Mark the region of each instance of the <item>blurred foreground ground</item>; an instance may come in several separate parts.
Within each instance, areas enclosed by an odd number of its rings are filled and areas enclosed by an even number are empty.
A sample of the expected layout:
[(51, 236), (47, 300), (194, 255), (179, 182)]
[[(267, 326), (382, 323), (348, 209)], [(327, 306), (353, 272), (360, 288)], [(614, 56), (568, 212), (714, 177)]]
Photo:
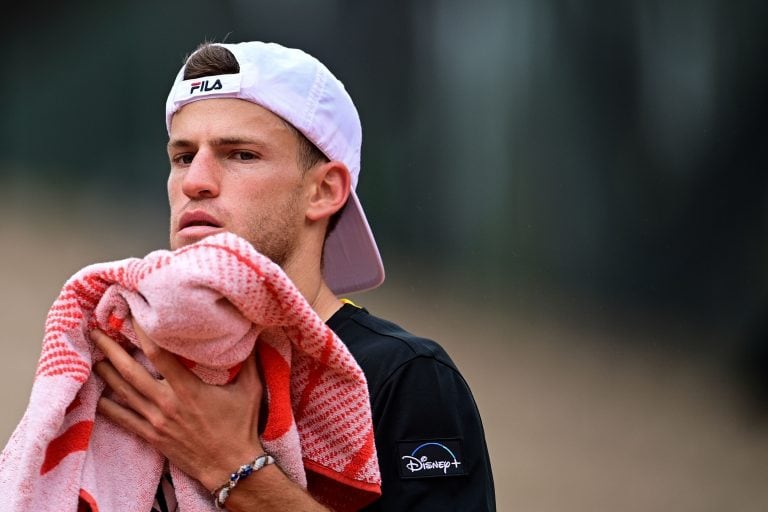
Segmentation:
[[(422, 335), (442, 342), (470, 383), (483, 417), (495, 473), (499, 510), (535, 512), (584, 511), (768, 511), (768, 426), (753, 421), (734, 383), (717, 365), (668, 348), (674, 336), (701, 336), (705, 333), (678, 332), (663, 323), (616, 315), (602, 306), (599, 317), (560, 312), (557, 299), (544, 297), (515, 304), (487, 303), (481, 294), (432, 285), (421, 277), (414, 286), (390, 267), (390, 278), (382, 289), (353, 298), (378, 315), (389, 318)], [(48, 213), (33, 222), (17, 209), (8, 208), (0, 225), (0, 323), (5, 327), (0, 338), (0, 440), (4, 444), (25, 409), (40, 347), (45, 313), (67, 277), (88, 263), (141, 255), (164, 244), (164, 225), (158, 228), (156, 215), (130, 215), (131, 226), (86, 221), (88, 211)], [(618, 342), (631, 337), (632, 343)]]

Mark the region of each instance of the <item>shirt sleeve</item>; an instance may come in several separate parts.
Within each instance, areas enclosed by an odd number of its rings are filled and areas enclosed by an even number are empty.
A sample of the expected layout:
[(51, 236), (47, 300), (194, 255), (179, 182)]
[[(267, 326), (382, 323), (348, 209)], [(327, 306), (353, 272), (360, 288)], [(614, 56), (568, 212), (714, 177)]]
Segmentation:
[(382, 497), (364, 511), (438, 510), (495, 511), (495, 500), (493, 478), (482, 424), (474, 399), (464, 379), (455, 368), (432, 357), (422, 356), (408, 361), (393, 372), (373, 394), (372, 405), (376, 444), (382, 477)]

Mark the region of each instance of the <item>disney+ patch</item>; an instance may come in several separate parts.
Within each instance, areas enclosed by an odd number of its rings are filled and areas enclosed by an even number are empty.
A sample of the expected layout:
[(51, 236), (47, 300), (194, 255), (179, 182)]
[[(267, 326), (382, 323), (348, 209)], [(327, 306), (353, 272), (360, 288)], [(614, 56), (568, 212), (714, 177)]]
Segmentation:
[(402, 441), (398, 443), (398, 450), (399, 470), (401, 478), (445, 477), (466, 474), (463, 462), (460, 439), (439, 440), (411, 441)]

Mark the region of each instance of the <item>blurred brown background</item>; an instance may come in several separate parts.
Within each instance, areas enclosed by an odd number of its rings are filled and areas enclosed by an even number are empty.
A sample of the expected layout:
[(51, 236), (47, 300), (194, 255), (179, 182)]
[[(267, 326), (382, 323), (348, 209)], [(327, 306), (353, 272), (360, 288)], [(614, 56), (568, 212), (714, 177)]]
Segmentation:
[(121, 1), (99, 6), (77, 0), (41, 11), (30, 3), (0, 18), (7, 51), (0, 82), (0, 284), (0, 405), (0, 439), (6, 440), (25, 408), (39, 350), (46, 311), (66, 279), (85, 264), (143, 254), (166, 245), (164, 99), (184, 54), (204, 39), (263, 39), (303, 48), (327, 63), (346, 85), (360, 109), (364, 132), (363, 170), (359, 192), (380, 243), (389, 276), (382, 289), (352, 297), (360, 304), (444, 345), (468, 379), (483, 416), (495, 473), (499, 510), (767, 511), (768, 437), (768, 251), (767, 95), (768, 5), (761, 2), (689, 1), (558, 2), (554, 0), (398, 1), (383, 3), (338, 0), (263, 2), (189, 0), (150, 7)]

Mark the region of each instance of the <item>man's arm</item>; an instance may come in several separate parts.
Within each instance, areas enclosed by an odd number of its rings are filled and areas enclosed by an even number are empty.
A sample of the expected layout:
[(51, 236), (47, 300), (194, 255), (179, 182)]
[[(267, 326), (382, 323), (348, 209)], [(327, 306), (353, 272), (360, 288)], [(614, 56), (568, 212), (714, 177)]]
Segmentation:
[[(164, 378), (156, 379), (117, 343), (99, 330), (90, 334), (94, 342), (106, 356), (105, 360), (94, 365), (95, 371), (115, 393), (122, 403), (103, 397), (98, 402), (98, 412), (148, 442), (162, 453), (175, 465), (210, 491), (221, 487), (236, 469), (264, 452), (258, 436), (260, 408), (263, 390), (254, 357), (248, 357), (234, 382), (221, 386), (205, 384), (179, 362), (175, 356), (159, 347), (133, 322), (144, 353)], [(226, 508), (232, 512), (254, 510), (283, 510), (328, 511), (274, 465), (269, 465), (238, 482), (226, 502)]]
[(373, 398), (374, 421), (376, 425), (376, 441), (382, 477), (382, 498), (365, 510), (373, 512), (392, 512), (415, 509), (477, 511), (495, 511), (495, 494), (492, 473), (481, 419), (469, 387), (453, 365), (431, 357), (417, 357), (402, 365), (389, 376)]

